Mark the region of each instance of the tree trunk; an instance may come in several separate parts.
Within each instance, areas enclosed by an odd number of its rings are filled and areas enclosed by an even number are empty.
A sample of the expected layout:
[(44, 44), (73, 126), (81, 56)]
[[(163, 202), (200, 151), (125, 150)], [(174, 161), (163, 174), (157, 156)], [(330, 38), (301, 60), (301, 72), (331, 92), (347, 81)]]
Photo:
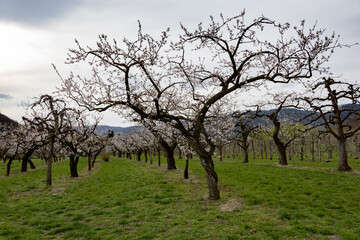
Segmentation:
[(16, 158), (12, 157), (8, 160), (6, 171), (6, 176), (9, 176), (10, 174), (11, 165), (12, 161)]
[(288, 150), (288, 158), (291, 162), (292, 159), (292, 156), (291, 147), (289, 147)]
[(346, 144), (346, 140), (344, 139), (338, 138), (338, 149), (339, 147), (338, 154), (339, 165), (338, 170), (341, 171), (350, 171), (351, 169), (351, 168), (348, 164), (347, 155)]
[(221, 143), (219, 146), (219, 161), (222, 161), (223, 159), (223, 147)]
[(137, 161), (141, 161), (141, 158), (142, 150), (138, 150), (137, 153)]
[(321, 161), (321, 140), (319, 136), (318, 143), (318, 159), (320, 163)]
[(30, 164), (30, 158), (32, 154), (33, 154), (36, 149), (34, 148), (30, 148), (32, 149), (28, 149), (22, 157), (22, 161), (21, 172), (27, 172), (27, 165), (28, 161)]
[(278, 150), (279, 156), (279, 162), (281, 165), (285, 165), (289, 164), (287, 162), (286, 150), (286, 147), (281, 141), (278, 136), (279, 131), (280, 127), (280, 123), (279, 125), (275, 127), (275, 130), (273, 134), (273, 138), (275, 143)]
[(29, 157), (28, 162), (30, 165), (31, 170), (32, 169), (36, 169), (35, 165), (34, 164), (31, 160)]
[(301, 139), (300, 154), (300, 161), (303, 161), (304, 159), (304, 151), (305, 139), (303, 136)]
[(148, 161), (148, 150), (144, 150), (145, 160), (146, 164)]
[(53, 161), (52, 157), (50, 157), (46, 159), (46, 186), (51, 186), (52, 184), (52, 161)]
[(188, 171), (189, 165), (189, 158), (190, 157), (186, 156), (186, 162), (184, 163), (186, 163), (184, 171), (184, 179), (188, 179), (189, 177)]
[(91, 159), (92, 153), (92, 149), (90, 148), (88, 152), (88, 157), (87, 155), (88, 159), (88, 169), (90, 172), (92, 167), (91, 164)]
[(279, 154), (279, 162), (281, 165), (285, 165), (289, 164), (287, 162), (286, 152), (286, 148), (283, 146), (281, 146), (277, 145), (277, 147)]
[(252, 144), (253, 158), (254, 161), (256, 158), (256, 154), (254, 140), (251, 142)]
[(358, 159), (359, 150), (358, 143), (357, 142), (358, 138), (356, 135), (354, 139), (355, 148), (354, 159)]
[(28, 160), (27, 162), (27, 157), (25, 156), (26, 154), (22, 157), (21, 172), (27, 172), (27, 166)]
[(71, 156), (70, 157), (70, 169), (71, 177), (78, 177), (77, 165), (79, 160), (79, 157)]
[(149, 155), (150, 161), (150, 165), (154, 164), (153, 163), (153, 158), (152, 160), (153, 154), (153, 149), (150, 149)]
[(172, 170), (176, 169), (175, 159), (174, 156), (174, 152), (175, 148), (171, 147), (166, 149), (167, 163), (167, 168), (168, 170)]
[(329, 144), (327, 143), (325, 143), (325, 148), (326, 162), (330, 162), (329, 155)]
[(179, 153), (178, 156), (179, 159), (182, 159), (182, 153), (180, 148), (178, 148)]
[(161, 166), (161, 152), (160, 148), (157, 149), (158, 157), (158, 166)]
[(209, 194), (207, 197), (207, 199), (212, 200), (216, 200), (220, 199), (220, 193), (218, 187), (218, 177), (216, 172), (215, 172), (213, 160), (212, 161), (211, 156), (207, 157), (202, 157), (200, 156), (201, 165), (204, 167), (206, 174), (207, 178), (207, 182), (209, 193)]
[(249, 163), (249, 155), (248, 148), (248, 144), (246, 139), (244, 139), (243, 138), (241, 147), (243, 151), (243, 155), (244, 159), (243, 158), (243, 163)]
[(315, 160), (315, 140), (314, 136), (312, 136), (311, 141), (311, 151), (312, 157), (311, 161), (314, 162)]

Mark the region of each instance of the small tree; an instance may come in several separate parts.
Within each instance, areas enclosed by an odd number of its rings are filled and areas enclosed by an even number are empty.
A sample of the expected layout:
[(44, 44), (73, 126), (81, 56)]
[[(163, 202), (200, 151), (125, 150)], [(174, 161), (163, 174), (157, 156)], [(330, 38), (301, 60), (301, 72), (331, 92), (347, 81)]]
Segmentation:
[(311, 96), (300, 97), (299, 100), (303, 100), (305, 110), (313, 109), (312, 113), (308, 117), (309, 121), (321, 132), (330, 134), (336, 138), (338, 146), (338, 171), (349, 171), (351, 168), (348, 163), (347, 155), (346, 142), (347, 139), (355, 135), (360, 129), (359, 121), (360, 123), (360, 87), (357, 85), (340, 81), (336, 81), (332, 78), (323, 78), (311, 87)]
[(71, 177), (78, 177), (78, 172), (77, 167), (83, 143), (86, 142), (95, 131), (100, 119), (95, 119), (95, 123), (91, 123), (87, 120), (87, 116), (82, 111), (78, 110), (66, 111), (66, 117), (64, 117), (64, 125), (67, 126), (61, 129), (57, 137), (59, 142), (67, 149), (69, 153), (70, 173)]
[[(293, 106), (293, 103), (287, 103), (291, 97), (294, 93), (285, 95), (281, 94), (272, 95), (273, 99), (269, 104), (277, 106), (277, 108), (273, 110), (265, 111), (261, 111), (259, 106), (258, 106), (256, 114), (259, 117), (264, 117), (271, 121), (273, 127), (271, 130), (271, 135), (274, 141), (278, 151), (279, 157), (279, 163), (282, 165), (287, 165), (287, 154), (286, 150), (293, 142), (297, 138), (305, 131), (298, 123), (302, 116), (296, 116), (296, 112), (294, 116), (288, 116), (284, 111), (286, 107)], [(283, 109), (283, 114), (280, 113)]]
[(236, 143), (240, 146), (243, 152), (243, 163), (247, 163), (249, 162), (248, 158), (249, 154), (248, 155), (249, 144), (248, 139), (251, 133), (259, 127), (260, 126), (256, 126), (253, 122), (255, 117), (252, 113), (251, 111), (241, 112), (237, 112), (233, 113), (232, 117), (233, 116), (235, 120)]
[(45, 155), (47, 165), (46, 172), (46, 186), (52, 186), (52, 180), (51, 171), (53, 159), (55, 158), (55, 144), (60, 131), (63, 126), (64, 128), (64, 117), (68, 109), (64, 100), (55, 98), (49, 95), (41, 95), (40, 98), (29, 106), (30, 115), (22, 119), (31, 125), (32, 125), (34, 129), (38, 129), (39, 132), (46, 132), (47, 138), (48, 136), (49, 147), (48, 151)]

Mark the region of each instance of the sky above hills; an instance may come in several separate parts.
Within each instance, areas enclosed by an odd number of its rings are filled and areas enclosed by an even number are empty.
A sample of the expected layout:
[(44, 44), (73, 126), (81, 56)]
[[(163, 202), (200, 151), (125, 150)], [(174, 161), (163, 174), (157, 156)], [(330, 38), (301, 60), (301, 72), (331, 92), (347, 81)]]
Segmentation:
[[(68, 49), (75, 47), (74, 38), (86, 45), (94, 44), (99, 34), (105, 34), (112, 38), (120, 39), (124, 36), (131, 38), (137, 34), (138, 20), (140, 20), (145, 32), (158, 35), (169, 26), (172, 33), (176, 35), (180, 32), (179, 22), (190, 28), (196, 26), (199, 22), (208, 20), (209, 15), (218, 16), (221, 12), (226, 18), (239, 14), (244, 8), (246, 12), (246, 19), (249, 23), (255, 18), (262, 15), (280, 22), (288, 22), (296, 26), (303, 18), (310, 25), (316, 22), (319, 27), (326, 28), (329, 34), (333, 31), (341, 35), (340, 41), (344, 43), (351, 43), (360, 42), (360, 0), (308, 0), (296, 1), (276, 0), (272, 1), (266, 0), (225, 0), (221, 1), (209, 0), (176, 1), (168, 0), (135, 0), (129, 1), (114, 0), (0, 0), (0, 112), (14, 119), (19, 121), (24, 114), (24, 105), (33, 98), (46, 93), (52, 93), (61, 81), (50, 64), (55, 64), (62, 75), (66, 75), (77, 66), (64, 65)], [(330, 63), (334, 73), (349, 81), (359, 81), (360, 69), (360, 44), (350, 49), (341, 49), (334, 54)], [(126, 126), (130, 123), (111, 113), (105, 113), (102, 123), (115, 126)]]

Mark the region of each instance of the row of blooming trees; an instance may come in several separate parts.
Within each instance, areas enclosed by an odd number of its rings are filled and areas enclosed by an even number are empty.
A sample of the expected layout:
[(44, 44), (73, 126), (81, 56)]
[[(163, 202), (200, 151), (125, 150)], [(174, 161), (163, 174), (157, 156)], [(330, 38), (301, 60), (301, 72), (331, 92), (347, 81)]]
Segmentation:
[[(27, 171), (28, 162), (33, 169), (35, 167), (30, 158), (34, 154), (46, 160), (46, 186), (52, 185), (52, 164), (60, 155), (69, 156), (70, 160), (70, 172), (71, 177), (78, 177), (77, 166), (79, 160), (79, 156), (82, 152), (86, 152), (89, 158), (93, 161), (100, 152), (99, 150), (105, 147), (107, 143), (107, 139), (100, 135), (95, 134), (95, 129), (100, 119), (94, 119), (90, 124), (89, 116), (82, 111), (73, 108), (69, 108), (64, 100), (53, 97), (49, 95), (42, 95), (39, 99), (30, 105), (28, 114), (23, 117), (23, 123), (15, 125), (5, 125), (1, 128), (0, 135), (2, 141), (1, 150), (5, 160), (8, 158), (6, 175), (10, 175), (10, 169), (12, 161), (17, 157), (22, 158), (22, 172)], [(91, 164), (89, 160), (89, 171), (91, 168)]]
[(247, 24), (245, 20), (245, 11), (239, 15), (231, 18), (225, 18), (221, 15), (219, 21), (211, 17), (208, 26), (201, 23), (192, 31), (181, 24), (182, 32), (177, 39), (169, 37), (169, 29), (163, 32), (158, 40), (143, 32), (140, 23), (137, 39), (132, 40), (125, 38), (120, 42), (108, 39), (106, 35), (100, 35), (95, 47), (84, 46), (77, 41), (77, 48), (70, 50), (68, 64), (89, 63), (92, 74), (80, 76), (72, 73), (64, 79), (59, 91), (90, 111), (100, 111), (112, 110), (123, 116), (135, 115), (142, 121), (161, 122), (174, 129), (180, 134), (199, 157), (206, 173), (210, 199), (219, 199), (218, 178), (212, 158), (216, 147), (207, 123), (217, 102), (227, 96), (231, 101), (235, 101), (238, 95), (244, 94), (249, 88), (264, 86), (273, 89), (279, 84), (296, 84), (300, 82), (306, 85), (317, 86), (321, 81), (320, 75), (329, 74), (326, 64), (335, 49), (341, 47), (335, 34), (326, 35), (324, 30), (314, 26), (307, 30), (304, 21), (299, 26), (291, 27), (289, 23), (278, 23), (263, 16), (258, 18)]

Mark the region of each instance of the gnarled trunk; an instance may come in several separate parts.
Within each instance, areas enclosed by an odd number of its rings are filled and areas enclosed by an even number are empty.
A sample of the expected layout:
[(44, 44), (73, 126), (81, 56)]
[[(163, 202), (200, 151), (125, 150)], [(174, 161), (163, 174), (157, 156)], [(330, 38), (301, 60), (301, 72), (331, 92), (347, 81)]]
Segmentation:
[(207, 197), (207, 199), (212, 200), (216, 200), (220, 199), (220, 193), (218, 187), (218, 177), (216, 172), (215, 172), (213, 160), (212, 160), (211, 156), (208, 157), (200, 156), (201, 165), (204, 167), (206, 173), (207, 179), (208, 191), (209, 189), (209, 194)]
[(275, 135), (274, 133), (273, 138), (275, 143), (278, 150), (279, 158), (279, 163), (282, 165), (287, 165), (286, 147), (281, 141), (276, 133)]
[(338, 162), (339, 160), (338, 166), (338, 170), (341, 171), (350, 171), (351, 169), (351, 168), (348, 163), (347, 156), (346, 144), (346, 140), (344, 139), (339, 138), (337, 139), (338, 143)]

